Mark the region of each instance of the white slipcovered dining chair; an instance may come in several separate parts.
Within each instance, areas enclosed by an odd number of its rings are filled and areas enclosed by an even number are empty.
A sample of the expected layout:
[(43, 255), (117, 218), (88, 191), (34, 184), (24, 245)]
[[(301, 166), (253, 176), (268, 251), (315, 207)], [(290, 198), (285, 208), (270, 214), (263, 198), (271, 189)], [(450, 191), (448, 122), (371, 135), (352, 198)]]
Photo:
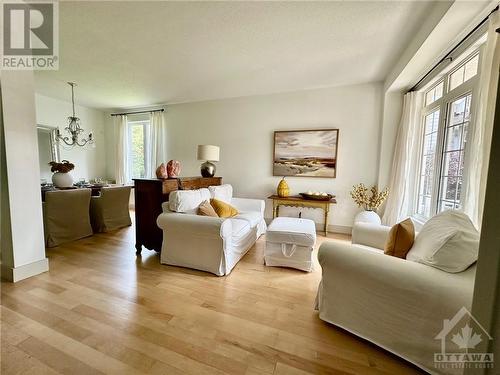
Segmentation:
[(63, 190), (49, 191), (45, 193), (45, 200), (42, 205), (43, 209), (44, 228), (46, 247), (54, 247), (64, 243), (80, 239), (89, 236), (93, 234), (89, 216), (89, 209), (91, 194), (91, 189), (72, 189), (70, 190)]
[(101, 189), (99, 196), (93, 197), (91, 198), (90, 207), (90, 214), (92, 226), (94, 232), (106, 232), (132, 225), (129, 210), (129, 203), (131, 188), (130, 186), (119, 186), (117, 187), (105, 187)]

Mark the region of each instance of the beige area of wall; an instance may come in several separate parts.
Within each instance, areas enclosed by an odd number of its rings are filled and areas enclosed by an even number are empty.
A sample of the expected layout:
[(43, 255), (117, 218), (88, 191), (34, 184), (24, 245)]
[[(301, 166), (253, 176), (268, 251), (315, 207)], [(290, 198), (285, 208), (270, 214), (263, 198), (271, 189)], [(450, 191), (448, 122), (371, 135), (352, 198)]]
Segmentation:
[[(359, 211), (349, 196), (352, 185), (361, 182), (372, 184), (376, 182), (378, 174), (379, 135), (382, 104), (382, 84), (365, 84), (351, 86), (301, 91), (297, 92), (173, 105), (167, 106), (166, 119), (168, 130), (168, 159), (176, 159), (182, 162), (182, 176), (198, 176), (201, 162), (196, 160), (196, 149), (198, 144), (212, 144), (220, 146), (220, 160), (217, 164), (217, 175), (224, 177), (224, 182), (232, 184), (236, 196), (262, 199), (274, 193), (281, 177), (273, 175), (272, 165), (273, 151), (273, 134), (274, 130), (333, 128), (339, 128), (337, 178), (288, 177), (288, 183), (293, 194), (311, 190), (331, 192), (337, 196), (338, 204), (332, 207), (330, 222), (334, 230), (349, 231), (355, 214)], [(319, 225), (323, 222), (322, 210), (303, 209), (303, 217), (313, 218)], [(287, 215), (298, 215), (297, 209), (288, 208), (280, 211)], [(271, 204), (270, 200), (266, 204), (266, 218), (272, 217)]]

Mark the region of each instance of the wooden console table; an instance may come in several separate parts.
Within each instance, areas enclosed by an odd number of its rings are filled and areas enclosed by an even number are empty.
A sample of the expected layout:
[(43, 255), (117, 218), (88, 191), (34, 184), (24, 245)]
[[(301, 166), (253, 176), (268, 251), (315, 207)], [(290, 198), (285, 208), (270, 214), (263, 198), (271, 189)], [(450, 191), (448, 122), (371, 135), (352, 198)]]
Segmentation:
[(267, 198), (273, 200), (273, 218), (274, 218), (279, 216), (279, 206), (303, 207), (310, 208), (319, 208), (323, 209), (324, 213), (324, 231), (327, 235), (328, 217), (330, 204), (335, 204), (336, 200), (333, 198), (330, 200), (323, 201), (317, 200), (311, 200), (305, 199), (300, 196), (279, 197), (278, 195), (272, 195)]
[(162, 213), (162, 203), (168, 201), (169, 193), (176, 190), (187, 190), (205, 188), (210, 186), (222, 184), (222, 177), (205, 178), (201, 177), (183, 177), (185, 178), (163, 179), (134, 179), (136, 244), (135, 244), (137, 256), (141, 254), (142, 246), (152, 250), (161, 251), (162, 240), (163, 234), (161, 229), (157, 226), (156, 221), (157, 217)]

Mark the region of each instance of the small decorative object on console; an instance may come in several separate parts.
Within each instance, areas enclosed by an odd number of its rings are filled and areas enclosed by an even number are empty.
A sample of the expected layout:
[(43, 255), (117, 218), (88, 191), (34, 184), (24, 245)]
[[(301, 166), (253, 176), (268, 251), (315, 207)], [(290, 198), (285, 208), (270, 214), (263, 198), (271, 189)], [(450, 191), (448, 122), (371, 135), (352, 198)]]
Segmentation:
[(176, 178), (179, 176), (181, 168), (181, 164), (179, 161), (175, 160), (170, 160), (167, 164), (166, 170), (167, 172), (168, 178)]
[(64, 160), (60, 163), (53, 161), (48, 164), (51, 166), (51, 172), (55, 172), (52, 177), (52, 181), (55, 186), (59, 188), (67, 188), (73, 186), (73, 178), (69, 172), (74, 169), (75, 166), (67, 160)]
[(306, 193), (300, 193), (301, 196), (305, 199), (315, 200), (324, 201), (328, 201), (335, 197), (334, 195), (329, 194), (325, 192), (315, 192), (309, 191)]
[(166, 167), (164, 163), (161, 163), (160, 166), (158, 166), (156, 170), (156, 174), (157, 178), (162, 179), (167, 179), (168, 177), (167, 167)]
[(197, 160), (206, 160), (201, 166), (201, 175), (206, 178), (210, 178), (215, 176), (216, 168), (214, 161), (219, 161), (219, 152), (220, 150), (218, 146), (210, 145), (198, 145), (197, 154)]
[(367, 211), (376, 211), (382, 204), (387, 198), (389, 192), (387, 188), (379, 192), (377, 185), (372, 186), (370, 190), (362, 183), (354, 186), (350, 194), (356, 204), (360, 207)]
[(290, 193), (290, 190), (288, 185), (285, 179), (285, 177), (283, 177), (279, 183), (277, 189), (277, 195), (280, 197), (288, 197)]

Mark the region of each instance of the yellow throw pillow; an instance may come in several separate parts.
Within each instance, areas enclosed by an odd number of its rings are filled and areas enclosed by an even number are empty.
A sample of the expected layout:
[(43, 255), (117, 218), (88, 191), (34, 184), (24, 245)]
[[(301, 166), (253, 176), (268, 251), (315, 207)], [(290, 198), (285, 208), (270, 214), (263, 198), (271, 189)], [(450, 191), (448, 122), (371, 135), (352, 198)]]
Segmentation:
[(384, 252), (385, 254), (405, 259), (407, 254), (412, 247), (414, 242), (415, 236), (415, 231), (413, 223), (410, 218), (409, 218), (399, 223), (394, 225), (391, 229), (389, 233)]
[(237, 209), (230, 205), (220, 200), (216, 199), (210, 199), (210, 203), (213, 208), (219, 217), (226, 218), (235, 216), (239, 213)]
[(209, 200), (206, 200), (200, 204), (198, 208), (197, 214), (201, 216), (207, 216), (214, 217), (218, 217), (218, 215), (215, 211), (213, 207), (211, 205)]

